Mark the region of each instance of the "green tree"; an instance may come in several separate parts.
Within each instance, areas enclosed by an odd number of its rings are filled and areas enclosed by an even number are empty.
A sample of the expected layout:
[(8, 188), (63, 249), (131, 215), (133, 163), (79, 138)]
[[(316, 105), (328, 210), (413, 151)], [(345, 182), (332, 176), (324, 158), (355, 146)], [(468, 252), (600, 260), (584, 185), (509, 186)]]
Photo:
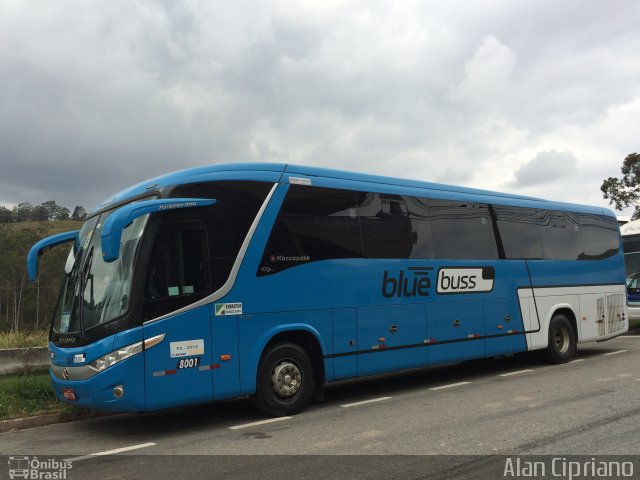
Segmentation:
[(87, 212), (86, 211), (83, 206), (76, 206), (73, 211), (71, 218), (72, 220), (77, 221), (82, 221), (86, 219)]
[(29, 219), (30, 221), (34, 221), (41, 222), (49, 220), (49, 213), (45, 207), (41, 205), (33, 208)]
[(5, 294), (6, 320), (15, 332), (20, 328), (27, 285), (25, 262), (26, 255), (30, 246), (40, 238), (41, 234), (31, 229), (10, 229), (5, 224), (0, 229), (0, 258), (2, 266), (0, 270), (0, 285)]
[(621, 169), (623, 176), (620, 178), (610, 177), (604, 180), (601, 186), (601, 190), (605, 199), (609, 199), (610, 203), (614, 204), (617, 210), (632, 206), (635, 208), (633, 218), (640, 218), (640, 155), (636, 153), (631, 153), (625, 158)]
[(50, 320), (55, 305), (60, 286), (65, 259), (69, 251), (69, 246), (62, 246), (46, 251), (39, 260), (38, 277), (37, 282), (28, 282), (26, 275), (26, 255), (32, 245), (40, 239), (50, 234), (43, 225), (36, 228), (18, 228), (14, 225), (0, 224), (0, 330), (17, 330), (25, 328), (44, 328)]
[(14, 221), (19, 222), (30, 221), (33, 210), (33, 208), (31, 204), (27, 202), (24, 202), (19, 204), (13, 208), (13, 213)]
[(69, 209), (65, 207), (61, 207), (61, 208), (56, 217), (55, 216), (55, 220), (64, 221), (69, 220), (70, 218), (70, 213)]
[(0, 207), (0, 223), (9, 223), (13, 222), (13, 214), (11, 210), (10, 210), (5, 207)]
[(51, 200), (49, 201), (43, 202), (41, 206), (46, 210), (47, 214), (47, 218), (49, 221), (56, 220), (61, 211), (62, 207), (58, 205), (55, 201)]

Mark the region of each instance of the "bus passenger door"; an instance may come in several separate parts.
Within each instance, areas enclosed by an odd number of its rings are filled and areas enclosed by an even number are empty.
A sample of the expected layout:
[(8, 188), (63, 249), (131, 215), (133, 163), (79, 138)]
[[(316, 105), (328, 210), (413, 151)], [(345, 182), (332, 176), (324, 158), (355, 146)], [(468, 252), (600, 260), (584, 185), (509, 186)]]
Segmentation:
[(212, 387), (212, 364), (210, 324), (210, 307), (206, 305), (144, 326), (145, 340), (164, 335), (161, 343), (145, 351), (145, 367), (146, 401), (147, 409), (151, 410), (174, 407), (179, 405), (211, 401), (213, 396)]
[(161, 409), (185, 404), (209, 401), (213, 398), (212, 378), (211, 305), (203, 305), (180, 313), (170, 314), (198, 302), (210, 292), (210, 277), (208, 269), (208, 251), (205, 228), (201, 221), (162, 222), (159, 226), (150, 255), (145, 284), (142, 317), (144, 321), (144, 337), (146, 342), (161, 342), (145, 350), (145, 381), (147, 409)]

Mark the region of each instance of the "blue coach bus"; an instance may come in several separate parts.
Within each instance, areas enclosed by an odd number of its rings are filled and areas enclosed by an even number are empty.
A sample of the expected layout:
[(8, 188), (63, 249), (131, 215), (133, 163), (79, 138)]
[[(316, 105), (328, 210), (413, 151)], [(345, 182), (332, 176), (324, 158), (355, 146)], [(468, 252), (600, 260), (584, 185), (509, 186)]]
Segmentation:
[(542, 349), (550, 361), (560, 363), (573, 359), (578, 343), (609, 339), (628, 330), (624, 267), (619, 230), (614, 214), (605, 209), (460, 187), (299, 166), (261, 163), (199, 167), (156, 178), (122, 191), (93, 211), (78, 231), (55, 235), (35, 244), (28, 255), (29, 276), (35, 279), (39, 252), (64, 242), (72, 242), (50, 335), (51, 377), (56, 396), (69, 403), (102, 410), (147, 411), (249, 395), (259, 410), (271, 415), (294, 414), (320, 395), (326, 382), (457, 361)]

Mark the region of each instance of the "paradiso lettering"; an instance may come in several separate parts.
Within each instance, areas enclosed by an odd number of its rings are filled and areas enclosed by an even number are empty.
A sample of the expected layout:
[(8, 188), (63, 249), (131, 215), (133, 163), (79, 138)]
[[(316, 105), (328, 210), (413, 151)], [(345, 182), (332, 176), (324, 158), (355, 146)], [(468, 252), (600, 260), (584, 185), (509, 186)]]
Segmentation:
[(184, 202), (180, 203), (175, 203), (167, 205), (160, 205), (159, 208), (161, 210), (166, 210), (180, 208), (187, 208), (196, 206), (198, 204), (195, 202)]

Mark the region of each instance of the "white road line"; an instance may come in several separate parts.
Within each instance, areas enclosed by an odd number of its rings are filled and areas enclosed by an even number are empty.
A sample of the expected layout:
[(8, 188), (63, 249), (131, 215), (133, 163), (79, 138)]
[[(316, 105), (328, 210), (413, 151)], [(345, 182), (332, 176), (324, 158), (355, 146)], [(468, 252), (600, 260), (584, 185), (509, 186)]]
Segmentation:
[(526, 373), (534, 371), (533, 369), (526, 369), (524, 370), (510, 372), (498, 375), (498, 376), (502, 377), (506, 377), (510, 376), (515, 375)]
[(435, 391), (459, 386), (460, 386), (472, 383), (470, 382), (460, 382), (452, 384), (429, 388), (429, 390)]
[(605, 356), (613, 355), (626, 352), (629, 350), (618, 350), (620, 351), (616, 351), (602, 354)]
[(586, 360), (583, 358), (579, 359), (575, 359), (567, 363), (576, 363), (581, 362)]
[(640, 338), (640, 335), (625, 335), (620, 338)]
[(391, 399), (393, 397), (381, 397), (377, 398), (363, 401), (346, 404), (340, 405), (340, 406), (344, 408), (348, 408), (356, 406), (358, 406), (371, 403), (383, 401)]
[(154, 446), (157, 444), (152, 442), (141, 444), (100, 452), (94, 453), (88, 455), (76, 457), (65, 459), (65, 460), (70, 462), (83, 460), (93, 458), (99, 456), (112, 455), (129, 451)]
[(285, 417), (280, 417), (268, 419), (260, 421), (244, 424), (228, 427), (232, 430), (235, 430), (257, 426), (287, 420), (293, 418), (289, 416), (283, 416)]

